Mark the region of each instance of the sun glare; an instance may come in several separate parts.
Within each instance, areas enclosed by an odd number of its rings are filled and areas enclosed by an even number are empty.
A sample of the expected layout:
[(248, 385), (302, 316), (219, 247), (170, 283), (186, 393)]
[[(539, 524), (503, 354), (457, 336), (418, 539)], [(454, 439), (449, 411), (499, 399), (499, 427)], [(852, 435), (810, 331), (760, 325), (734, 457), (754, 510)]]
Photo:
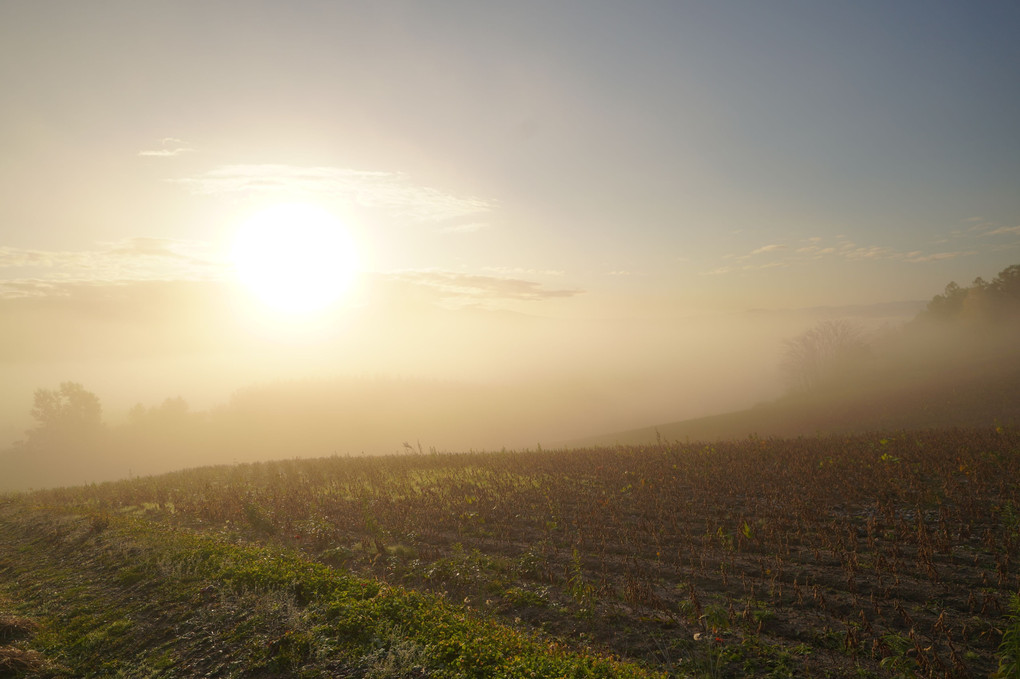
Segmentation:
[(272, 206), (259, 212), (243, 223), (236, 233), (232, 257), (237, 277), (259, 300), (276, 311), (296, 315), (304, 315), (325, 309), (347, 291), (355, 272), (355, 257), (351, 243), (344, 227), (331, 213), (317, 206), (300, 203), (287, 203)]

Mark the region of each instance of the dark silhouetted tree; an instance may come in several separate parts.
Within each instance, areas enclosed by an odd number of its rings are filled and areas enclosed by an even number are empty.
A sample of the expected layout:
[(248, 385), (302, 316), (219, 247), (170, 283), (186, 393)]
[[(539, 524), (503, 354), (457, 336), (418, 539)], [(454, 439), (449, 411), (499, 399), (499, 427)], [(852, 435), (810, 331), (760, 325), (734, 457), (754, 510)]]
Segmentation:
[(964, 321), (968, 323), (984, 323), (1020, 319), (1020, 265), (1013, 265), (1003, 270), (990, 283), (979, 277), (968, 287), (962, 287), (954, 282), (948, 284), (943, 293), (934, 297), (919, 318), (930, 321)]
[(846, 373), (860, 362), (867, 353), (867, 347), (862, 338), (862, 331), (860, 327), (847, 321), (838, 320), (820, 322), (805, 332), (785, 342), (782, 364), (782, 368), (790, 387), (794, 390), (805, 391), (815, 389)]
[(1012, 265), (999, 273), (990, 285), (998, 299), (999, 305), (1008, 308), (1010, 313), (1015, 314), (1020, 313), (1020, 265)]
[(953, 319), (960, 316), (966, 299), (968, 295), (968, 289), (960, 287), (956, 282), (950, 282), (945, 288), (943, 294), (935, 296), (928, 304), (925, 312), (933, 318), (942, 319)]

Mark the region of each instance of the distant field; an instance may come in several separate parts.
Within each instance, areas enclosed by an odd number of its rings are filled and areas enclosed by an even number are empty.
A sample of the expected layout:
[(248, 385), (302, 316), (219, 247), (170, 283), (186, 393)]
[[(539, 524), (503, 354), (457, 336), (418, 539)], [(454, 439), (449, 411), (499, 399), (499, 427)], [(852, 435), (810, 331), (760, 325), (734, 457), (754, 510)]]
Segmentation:
[(996, 356), (981, 363), (971, 360), (960, 365), (928, 366), (914, 374), (905, 373), (900, 366), (890, 366), (888, 371), (874, 368), (858, 383), (790, 395), (749, 409), (585, 438), (569, 442), (568, 446), (644, 445), (662, 440), (679, 441), (731, 440), (752, 436), (792, 438), (802, 436), (956, 427), (972, 428), (999, 425), (1020, 426), (1020, 360)]
[(12, 496), (0, 504), (0, 611), (40, 626), (16, 642), (55, 677), (65, 670), (90, 676), (191, 676), (198, 670), (220, 676), (516, 676), (893, 677), (986, 676), (1017, 661), (999, 646), (1020, 634), (1020, 563), (1020, 429), (998, 427), (696, 444), (681, 443), (574, 450), (299, 460), (200, 469), (122, 482)]

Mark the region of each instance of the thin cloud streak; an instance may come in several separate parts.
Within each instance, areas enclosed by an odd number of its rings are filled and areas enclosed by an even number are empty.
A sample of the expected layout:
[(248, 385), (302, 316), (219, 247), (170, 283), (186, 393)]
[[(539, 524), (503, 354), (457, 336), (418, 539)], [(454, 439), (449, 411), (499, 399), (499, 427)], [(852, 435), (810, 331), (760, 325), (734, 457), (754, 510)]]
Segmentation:
[[(701, 275), (721, 275), (737, 271), (747, 271), (790, 266), (797, 263), (830, 258), (840, 259), (851, 262), (888, 260), (916, 264), (979, 255), (979, 249), (971, 248), (929, 252), (922, 250), (903, 251), (889, 246), (861, 246), (843, 236), (836, 236), (836, 244), (826, 244), (823, 238), (815, 236), (803, 239), (801, 245), (790, 250), (783, 244), (773, 244), (762, 246), (742, 255), (726, 254), (721, 259), (744, 263), (740, 266), (728, 265), (704, 271)], [(989, 226), (980, 225), (968, 229), (969, 235), (974, 238), (996, 235), (1020, 235), (1020, 227), (1001, 227), (988, 232)], [(764, 263), (746, 263), (753, 258), (759, 258), (771, 254), (778, 257)], [(962, 236), (962, 232), (954, 232), (955, 237)], [(948, 243), (947, 238), (936, 243)]]
[(481, 269), (484, 271), (495, 273), (505, 276), (545, 276), (560, 277), (564, 276), (566, 272), (562, 270), (541, 270), (529, 268), (517, 267), (506, 267), (488, 266)]
[(906, 256), (902, 257), (903, 261), (914, 263), (919, 263), (952, 259), (963, 256), (972, 256), (978, 253), (975, 251), (956, 251), (954, 252), (942, 252), (925, 255)]
[(990, 236), (1012, 234), (1016, 235), (1020, 235), (1020, 226), (1015, 226), (1013, 227), (1003, 227), (995, 229), (985, 233), (981, 235), (985, 236)]
[(470, 303), (511, 300), (522, 301), (540, 301), (548, 299), (571, 297), (584, 293), (579, 289), (552, 289), (544, 287), (541, 283), (517, 278), (508, 278), (441, 271), (413, 271), (393, 274), (392, 277), (401, 281), (432, 289), (444, 301), (458, 303)]
[[(304, 167), (276, 164), (240, 164), (220, 167), (195, 177), (171, 180), (198, 194), (246, 193), (257, 194), (312, 195), (338, 197), (363, 207), (384, 209), (401, 216), (424, 222), (442, 222), (490, 212), (495, 208), (495, 202), (478, 198), (457, 196), (431, 187), (413, 184), (403, 173), (357, 170), (322, 166)], [(451, 230), (457, 230), (457, 226), (450, 226)]]
[(228, 268), (227, 263), (210, 254), (210, 245), (203, 242), (144, 237), (100, 243), (101, 249), (77, 251), (49, 251), (0, 247), (0, 269), (24, 269), (27, 275), (0, 281), (0, 296), (18, 296), (50, 294), (49, 284), (72, 282), (84, 283), (93, 282), (111, 283), (137, 281), (170, 280), (200, 281), (222, 279)]
[(163, 158), (174, 157), (197, 150), (182, 140), (172, 137), (168, 137), (161, 140), (162, 149), (146, 150), (139, 151), (138, 156), (145, 157), (156, 157)]
[(761, 254), (783, 250), (787, 246), (780, 244), (771, 244), (769, 245), (763, 246), (754, 250), (749, 254), (753, 256)]

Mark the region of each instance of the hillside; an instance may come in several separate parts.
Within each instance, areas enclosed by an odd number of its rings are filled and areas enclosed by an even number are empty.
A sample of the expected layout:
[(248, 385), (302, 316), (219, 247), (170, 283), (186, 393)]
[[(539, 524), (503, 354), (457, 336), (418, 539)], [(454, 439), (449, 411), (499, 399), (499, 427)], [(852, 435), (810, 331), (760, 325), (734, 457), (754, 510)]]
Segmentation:
[(459, 604), (332, 568), (277, 546), (246, 544), (211, 533), (174, 530), (133, 517), (110, 516), (103, 513), (45, 509), (0, 500), (0, 677), (289, 677), (541, 677), (564, 676), (630, 679), (655, 678), (657, 673), (563, 645), (482, 616)]
[(31, 663), (37, 673), (0, 676), (165, 677), (614, 677), (903, 677), (986, 676), (1015, 662), (1000, 651), (1004, 630), (1020, 639), (1019, 564), (1020, 429), (915, 431), (895, 436), (838, 436), (575, 450), (295, 460), (206, 468), (114, 483), (42, 491), (0, 499), (0, 656)]
[(661, 440), (716, 440), (774, 436), (785, 437), (840, 433), (1020, 424), (1020, 265), (1002, 271), (991, 283), (978, 279), (969, 288), (950, 283), (943, 294), (937, 296), (907, 325), (864, 342), (858, 327), (842, 322), (823, 322), (810, 331), (788, 341), (784, 366), (796, 381), (787, 396), (746, 410), (587, 437), (564, 444), (578, 446), (652, 443)]
[(676, 441), (714, 441), (758, 437), (790, 437), (877, 431), (895, 431), (931, 428), (990, 426), (997, 424), (1020, 425), (1020, 362), (1003, 361), (993, 369), (970, 372), (946, 370), (936, 380), (923, 376), (850, 389), (832, 389), (792, 395), (745, 410), (595, 436), (567, 442), (567, 446), (612, 445), (635, 445), (653, 443), (659, 440)]

